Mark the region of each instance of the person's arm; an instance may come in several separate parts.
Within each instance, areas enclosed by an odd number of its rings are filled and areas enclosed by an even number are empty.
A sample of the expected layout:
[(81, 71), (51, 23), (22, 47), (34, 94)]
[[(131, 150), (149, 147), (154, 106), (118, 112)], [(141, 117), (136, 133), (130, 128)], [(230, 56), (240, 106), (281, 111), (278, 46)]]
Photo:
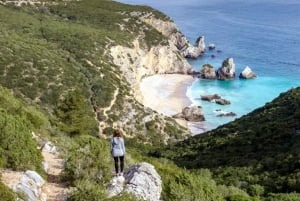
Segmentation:
[(125, 148), (125, 145), (124, 138), (122, 138), (122, 145), (124, 156), (126, 152)]
[(113, 147), (113, 139), (112, 137), (110, 144), (110, 152), (112, 155)]

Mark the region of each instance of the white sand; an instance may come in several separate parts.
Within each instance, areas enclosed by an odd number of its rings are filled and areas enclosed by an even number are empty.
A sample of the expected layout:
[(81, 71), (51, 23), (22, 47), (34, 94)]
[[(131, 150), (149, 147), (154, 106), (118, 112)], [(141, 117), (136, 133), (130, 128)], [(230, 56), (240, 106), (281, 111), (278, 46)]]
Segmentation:
[[(163, 75), (156, 75), (145, 78), (141, 81), (140, 87), (143, 97), (143, 104), (148, 107), (154, 110), (167, 116), (171, 116), (175, 114), (180, 113), (184, 107), (192, 105), (192, 103), (186, 95), (187, 87), (191, 85), (193, 81), (193, 77), (188, 75), (174, 74), (165, 74)], [(186, 127), (187, 127), (187, 122), (183, 120), (176, 120), (177, 122)]]

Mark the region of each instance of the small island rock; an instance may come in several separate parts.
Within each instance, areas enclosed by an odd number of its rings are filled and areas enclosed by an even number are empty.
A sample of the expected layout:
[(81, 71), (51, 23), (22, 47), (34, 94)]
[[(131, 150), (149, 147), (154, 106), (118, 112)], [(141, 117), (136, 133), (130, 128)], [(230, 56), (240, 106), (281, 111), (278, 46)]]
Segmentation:
[(215, 99), (215, 101), (217, 104), (224, 105), (229, 105), (230, 103), (230, 101), (223, 99)]
[(251, 69), (249, 66), (246, 66), (244, 70), (240, 73), (239, 78), (246, 79), (251, 79), (256, 77), (256, 75)]
[(201, 100), (210, 101), (212, 101), (216, 99), (221, 99), (221, 96), (217, 95), (219, 94), (216, 94), (212, 95), (201, 95)]
[(215, 49), (216, 45), (215, 47), (215, 44), (211, 43), (213, 44), (209, 44), (208, 48), (210, 49), (208, 50), (212, 50)]
[(216, 73), (217, 79), (221, 80), (225, 80), (232, 79), (235, 77), (235, 65), (233, 59), (234, 58), (228, 58), (224, 60), (222, 64), (222, 67), (219, 68)]
[(199, 77), (205, 79), (215, 79), (216, 77), (216, 75), (214, 67), (209, 64), (205, 64), (201, 67), (203, 68), (201, 69)]
[(183, 56), (187, 58), (194, 58), (194, 59), (198, 58), (201, 54), (205, 52), (205, 47), (204, 36), (200, 36), (196, 41), (196, 44), (194, 46), (190, 45), (183, 53)]
[(199, 122), (200, 121), (205, 121), (205, 118), (203, 114), (202, 107), (200, 106), (193, 106), (191, 107), (185, 107), (182, 111), (182, 112), (177, 114), (172, 117), (177, 118), (182, 118), (186, 120), (187, 121)]

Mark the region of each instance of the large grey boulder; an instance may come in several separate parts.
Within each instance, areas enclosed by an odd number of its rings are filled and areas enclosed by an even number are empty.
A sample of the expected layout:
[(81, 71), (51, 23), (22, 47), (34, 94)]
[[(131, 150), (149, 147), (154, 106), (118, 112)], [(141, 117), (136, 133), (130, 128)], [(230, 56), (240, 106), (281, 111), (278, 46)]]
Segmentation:
[(108, 193), (108, 197), (112, 197), (124, 192), (126, 192), (135, 195), (135, 196), (144, 200), (155, 201), (159, 201), (162, 189), (162, 181), (160, 175), (156, 171), (153, 165), (143, 162), (129, 167), (127, 171), (126, 170), (123, 176), (114, 177), (108, 185), (107, 187)]
[(201, 121), (205, 121), (205, 118), (203, 114), (202, 107), (200, 106), (193, 106), (191, 107), (185, 107), (182, 111), (182, 112), (177, 114), (172, 117), (177, 118), (181, 118), (186, 120), (187, 121), (197, 122)]
[(256, 77), (256, 75), (251, 69), (249, 66), (246, 66), (242, 72), (240, 73), (239, 78), (246, 79), (251, 79)]
[(17, 186), (16, 187), (16, 191), (24, 193), (28, 199), (28, 201), (45, 201), (47, 200), (47, 196), (42, 191), (42, 187), (45, 183), (45, 181), (37, 172), (33, 171), (26, 171), (24, 175), (21, 178)]
[(217, 79), (222, 80), (226, 80), (235, 78), (235, 66), (233, 58), (228, 58), (224, 60), (222, 64), (222, 67), (219, 68), (216, 73)]
[(205, 79), (215, 79), (216, 77), (216, 73), (214, 67), (209, 64), (204, 64), (202, 67), (201, 71), (200, 69), (200, 73), (199, 77)]
[(205, 45), (204, 36), (200, 36), (196, 41), (195, 45), (194, 46), (190, 45), (183, 53), (182, 51), (183, 56), (187, 58), (194, 58), (194, 59), (199, 57), (201, 54), (205, 52), (205, 47), (206, 47)]
[(162, 181), (160, 176), (156, 171), (153, 165), (144, 162), (132, 166), (126, 171), (124, 175), (126, 184), (125, 191), (126, 192), (134, 194), (138, 197), (140, 197), (145, 200), (154, 201), (159, 201), (162, 189)]

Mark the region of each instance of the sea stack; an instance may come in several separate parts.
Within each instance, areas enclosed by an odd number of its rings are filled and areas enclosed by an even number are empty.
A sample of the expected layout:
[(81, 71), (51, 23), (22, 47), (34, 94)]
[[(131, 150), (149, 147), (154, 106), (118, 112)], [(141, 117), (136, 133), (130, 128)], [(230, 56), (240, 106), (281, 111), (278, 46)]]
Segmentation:
[(249, 66), (246, 66), (244, 70), (240, 73), (239, 78), (246, 79), (251, 79), (256, 78), (256, 74), (253, 72)]
[(183, 56), (187, 58), (191, 58), (195, 59), (199, 57), (200, 55), (201, 57), (201, 54), (205, 52), (205, 47), (204, 36), (200, 36), (196, 41), (195, 45), (194, 46), (190, 45), (183, 53)]
[(213, 66), (209, 64), (205, 64), (201, 67), (203, 68), (201, 69), (199, 74), (199, 78), (208, 79), (214, 79), (216, 78), (216, 74), (215, 70)]
[(224, 60), (222, 64), (222, 67), (219, 68), (216, 73), (217, 79), (222, 80), (226, 80), (235, 78), (235, 66), (233, 58), (228, 58)]

